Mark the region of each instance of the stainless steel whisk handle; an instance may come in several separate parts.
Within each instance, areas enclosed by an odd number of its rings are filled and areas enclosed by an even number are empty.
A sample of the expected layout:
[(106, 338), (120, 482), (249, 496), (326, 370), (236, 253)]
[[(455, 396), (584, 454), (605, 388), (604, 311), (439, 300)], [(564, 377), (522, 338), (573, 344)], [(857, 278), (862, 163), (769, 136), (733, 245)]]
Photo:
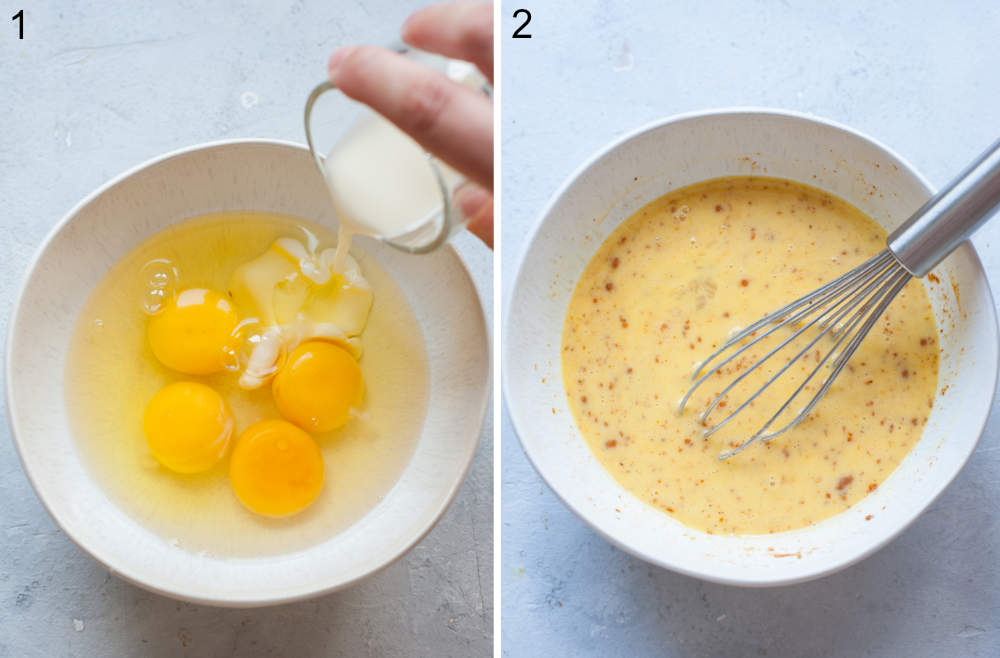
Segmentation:
[(887, 240), (887, 247), (904, 268), (916, 277), (923, 277), (964, 241), (989, 218), (1000, 203), (1000, 139), (983, 154), (891, 234)]

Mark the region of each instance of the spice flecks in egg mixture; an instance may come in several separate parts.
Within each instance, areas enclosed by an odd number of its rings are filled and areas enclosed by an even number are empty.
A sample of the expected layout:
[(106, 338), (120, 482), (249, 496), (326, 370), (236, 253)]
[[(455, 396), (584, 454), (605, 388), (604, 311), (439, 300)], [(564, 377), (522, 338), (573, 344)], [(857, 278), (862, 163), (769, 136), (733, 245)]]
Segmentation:
[[(677, 415), (677, 402), (690, 387), (693, 368), (739, 328), (862, 263), (884, 248), (886, 232), (857, 208), (814, 188), (774, 178), (740, 178), (714, 180), (682, 188), (649, 204), (630, 216), (605, 240), (584, 271), (571, 298), (564, 325), (561, 350), (564, 384), (573, 417), (596, 458), (630, 493), (694, 528), (717, 534), (765, 534), (800, 528), (841, 512), (878, 487), (919, 440), (935, 397), (938, 369), (937, 327), (922, 282), (912, 280), (883, 315), (812, 415), (790, 431), (723, 461), (717, 455), (749, 438), (802, 380), (778, 381), (765, 396), (706, 440), (697, 416), (724, 387), (765, 351), (752, 350), (700, 388), (683, 414)], [(708, 420), (716, 424), (734, 409), (724, 401)], [(812, 370), (822, 353), (808, 354), (798, 371)], [(811, 383), (796, 406), (801, 409), (816, 390)], [(762, 379), (777, 370), (762, 368)]]

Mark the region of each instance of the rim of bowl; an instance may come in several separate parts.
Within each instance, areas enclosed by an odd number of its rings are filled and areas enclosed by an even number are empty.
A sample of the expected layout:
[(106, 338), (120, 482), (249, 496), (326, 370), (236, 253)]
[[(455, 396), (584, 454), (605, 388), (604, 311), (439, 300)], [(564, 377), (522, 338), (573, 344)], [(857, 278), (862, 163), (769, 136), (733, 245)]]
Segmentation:
[(289, 140), (266, 138), (234, 138), (204, 142), (178, 148), (148, 159), (111, 178), (79, 201), (49, 230), (35, 251), (17, 289), (6, 332), (4, 353), (5, 401), (11, 437), (24, 473), (36, 497), (56, 524), (75, 545), (114, 575), (147, 591), (192, 603), (222, 607), (246, 608), (285, 604), (326, 595), (355, 584), (394, 564), (425, 538), (452, 504), (472, 465), (486, 419), (492, 380), (492, 343), (482, 299), (461, 253), (450, 242), (444, 246), (460, 263), (462, 272), (472, 286), (479, 313), (478, 318), (484, 327), (489, 355), (486, 385), (479, 408), (476, 438), (468, 445), (460, 476), (451, 483), (441, 503), (425, 524), (399, 551), (380, 564), (350, 579), (313, 588), (306, 588), (284, 595), (267, 597), (215, 598), (145, 582), (139, 574), (126, 570), (121, 570), (103, 558), (101, 546), (87, 546), (66, 528), (58, 511), (38, 490), (35, 476), (26, 464), (22, 449), (17, 410), (13, 402), (12, 354), (15, 328), (18, 324), (25, 291), (42, 257), (54, 239), (76, 216), (85, 207), (117, 184), (158, 163), (193, 152), (223, 147), (249, 145), (268, 145), (308, 152), (307, 145)]
[[(598, 535), (621, 550), (650, 564), (692, 577), (715, 583), (748, 587), (767, 587), (796, 584), (829, 575), (846, 568), (868, 557), (892, 541), (924, 513), (952, 483), (965, 466), (978, 445), (990, 414), (989, 408), (980, 421), (975, 440), (971, 442), (959, 465), (926, 505), (914, 510), (910, 517), (896, 529), (864, 550), (844, 558), (834, 559), (812, 572), (796, 577), (782, 578), (779, 573), (770, 578), (734, 578), (717, 576), (709, 570), (689, 569), (651, 554), (647, 554), (604, 532), (592, 522), (584, 510), (570, 503), (539, 466), (524, 435), (524, 428), (530, 426), (530, 418), (521, 418), (514, 405), (509, 404), (508, 389), (513, 385), (509, 380), (508, 369), (501, 366), (502, 392), (512, 427), (524, 452), (535, 471), (561, 502)], [(890, 155), (932, 195), (938, 190), (907, 160), (877, 139), (839, 122), (799, 111), (759, 106), (732, 106), (679, 113), (648, 122), (615, 138), (595, 151), (562, 182), (539, 213), (520, 249), (511, 291), (504, 308), (502, 338), (508, 335), (515, 290), (522, 285), (523, 265), (539, 231), (558, 202), (583, 173), (606, 155), (630, 140), (662, 126), (691, 119), (718, 116), (750, 115), (755, 116), (767, 115), (802, 120), (838, 130), (870, 144)], [(969, 240), (969, 255), (976, 270), (984, 282), (990, 300), (993, 341), (995, 345), (1000, 328), (989, 279), (978, 253)], [(995, 400), (1000, 363), (994, 350), (993, 368), (994, 376), (990, 399)], [(505, 365), (510, 356), (507, 349), (501, 349)]]

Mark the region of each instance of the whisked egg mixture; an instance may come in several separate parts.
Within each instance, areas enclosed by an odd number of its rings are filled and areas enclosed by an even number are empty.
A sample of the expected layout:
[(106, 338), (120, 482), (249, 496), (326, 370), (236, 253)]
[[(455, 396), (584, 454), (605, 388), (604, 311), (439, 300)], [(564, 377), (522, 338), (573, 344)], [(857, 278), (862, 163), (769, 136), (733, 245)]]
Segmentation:
[[(725, 387), (777, 344), (763, 341), (723, 368), (695, 392), (683, 414), (677, 414), (677, 403), (691, 386), (693, 369), (737, 330), (856, 266), (883, 249), (887, 232), (856, 208), (820, 190), (784, 180), (740, 177), (714, 180), (679, 189), (639, 209), (610, 234), (585, 269), (569, 302), (561, 344), (563, 380), (573, 418), (596, 458), (626, 490), (691, 527), (715, 534), (767, 534), (804, 527), (845, 510), (878, 487), (920, 439), (934, 401), (938, 376), (938, 331), (923, 282), (911, 280), (873, 329), (812, 415), (788, 432), (723, 461), (717, 457), (752, 436), (834, 345), (825, 339), (747, 408), (707, 440), (698, 416)], [(720, 422), (802, 347), (793, 342), (791, 348), (747, 377), (708, 416), (707, 426)], [(790, 408), (791, 415), (803, 408), (827, 373), (822, 371)]]
[(399, 478), (412, 455), (426, 413), (429, 373), (420, 327), (401, 290), (374, 259), (360, 251), (335, 265), (333, 232), (298, 218), (253, 211), (203, 215), (174, 225), (136, 247), (101, 280), (84, 305), (73, 334), (66, 374), (66, 395), (70, 418), (83, 459), (119, 507), (174, 545), (190, 551), (229, 556), (258, 556), (302, 549), (334, 536), (373, 509)]

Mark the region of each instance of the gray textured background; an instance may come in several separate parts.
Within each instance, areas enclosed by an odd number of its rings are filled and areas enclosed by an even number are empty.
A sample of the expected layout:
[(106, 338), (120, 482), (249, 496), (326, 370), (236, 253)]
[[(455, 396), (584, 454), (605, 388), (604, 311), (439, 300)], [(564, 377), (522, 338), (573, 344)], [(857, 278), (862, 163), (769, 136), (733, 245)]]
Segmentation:
[[(239, 137), (273, 137), (304, 142), (301, 115), (306, 93), (325, 76), (325, 59), (334, 46), (345, 42), (388, 42), (419, 0), (216, 2), (22, 2), (6, 0), (0, 4), (0, 299), (0, 319), (5, 327), (16, 288), (33, 252), (51, 226), (82, 197), (116, 174), (162, 152), (208, 140)], [(488, 655), (492, 649), (492, 423), (487, 424), (472, 470), (456, 501), (430, 535), (402, 560), (361, 585), (313, 601), (259, 610), (223, 610), (183, 604), (146, 592), (110, 576), (60, 532), (37, 501), (22, 472), (4, 418), (0, 435), (0, 656), (459, 656)], [(489, 313), (492, 299), (491, 255), (467, 235), (459, 243)], [(25, 39), (18, 42), (11, 14), (26, 9)]]
[[(614, 2), (610, 0), (503, 1), (503, 277), (511, 281), (529, 228), (553, 191), (583, 160), (614, 137), (652, 120), (678, 112), (733, 105), (763, 105), (801, 110), (843, 122), (872, 135), (895, 149), (939, 186), (1000, 135), (1000, 5), (994, 1), (922, 2), (848, 0), (841, 2)], [(852, 568), (819, 581), (779, 589), (749, 590), (710, 584), (654, 568), (611, 547), (562, 506), (532, 470), (505, 418), (502, 442), (502, 647), (506, 656), (907, 656), (1000, 656), (1000, 415), (994, 412), (978, 450), (956, 481), (930, 510), (890, 546)], [(996, 291), (1000, 291), (1000, 220), (975, 239)], [(532, 9), (531, 40), (511, 40), (514, 8)]]

